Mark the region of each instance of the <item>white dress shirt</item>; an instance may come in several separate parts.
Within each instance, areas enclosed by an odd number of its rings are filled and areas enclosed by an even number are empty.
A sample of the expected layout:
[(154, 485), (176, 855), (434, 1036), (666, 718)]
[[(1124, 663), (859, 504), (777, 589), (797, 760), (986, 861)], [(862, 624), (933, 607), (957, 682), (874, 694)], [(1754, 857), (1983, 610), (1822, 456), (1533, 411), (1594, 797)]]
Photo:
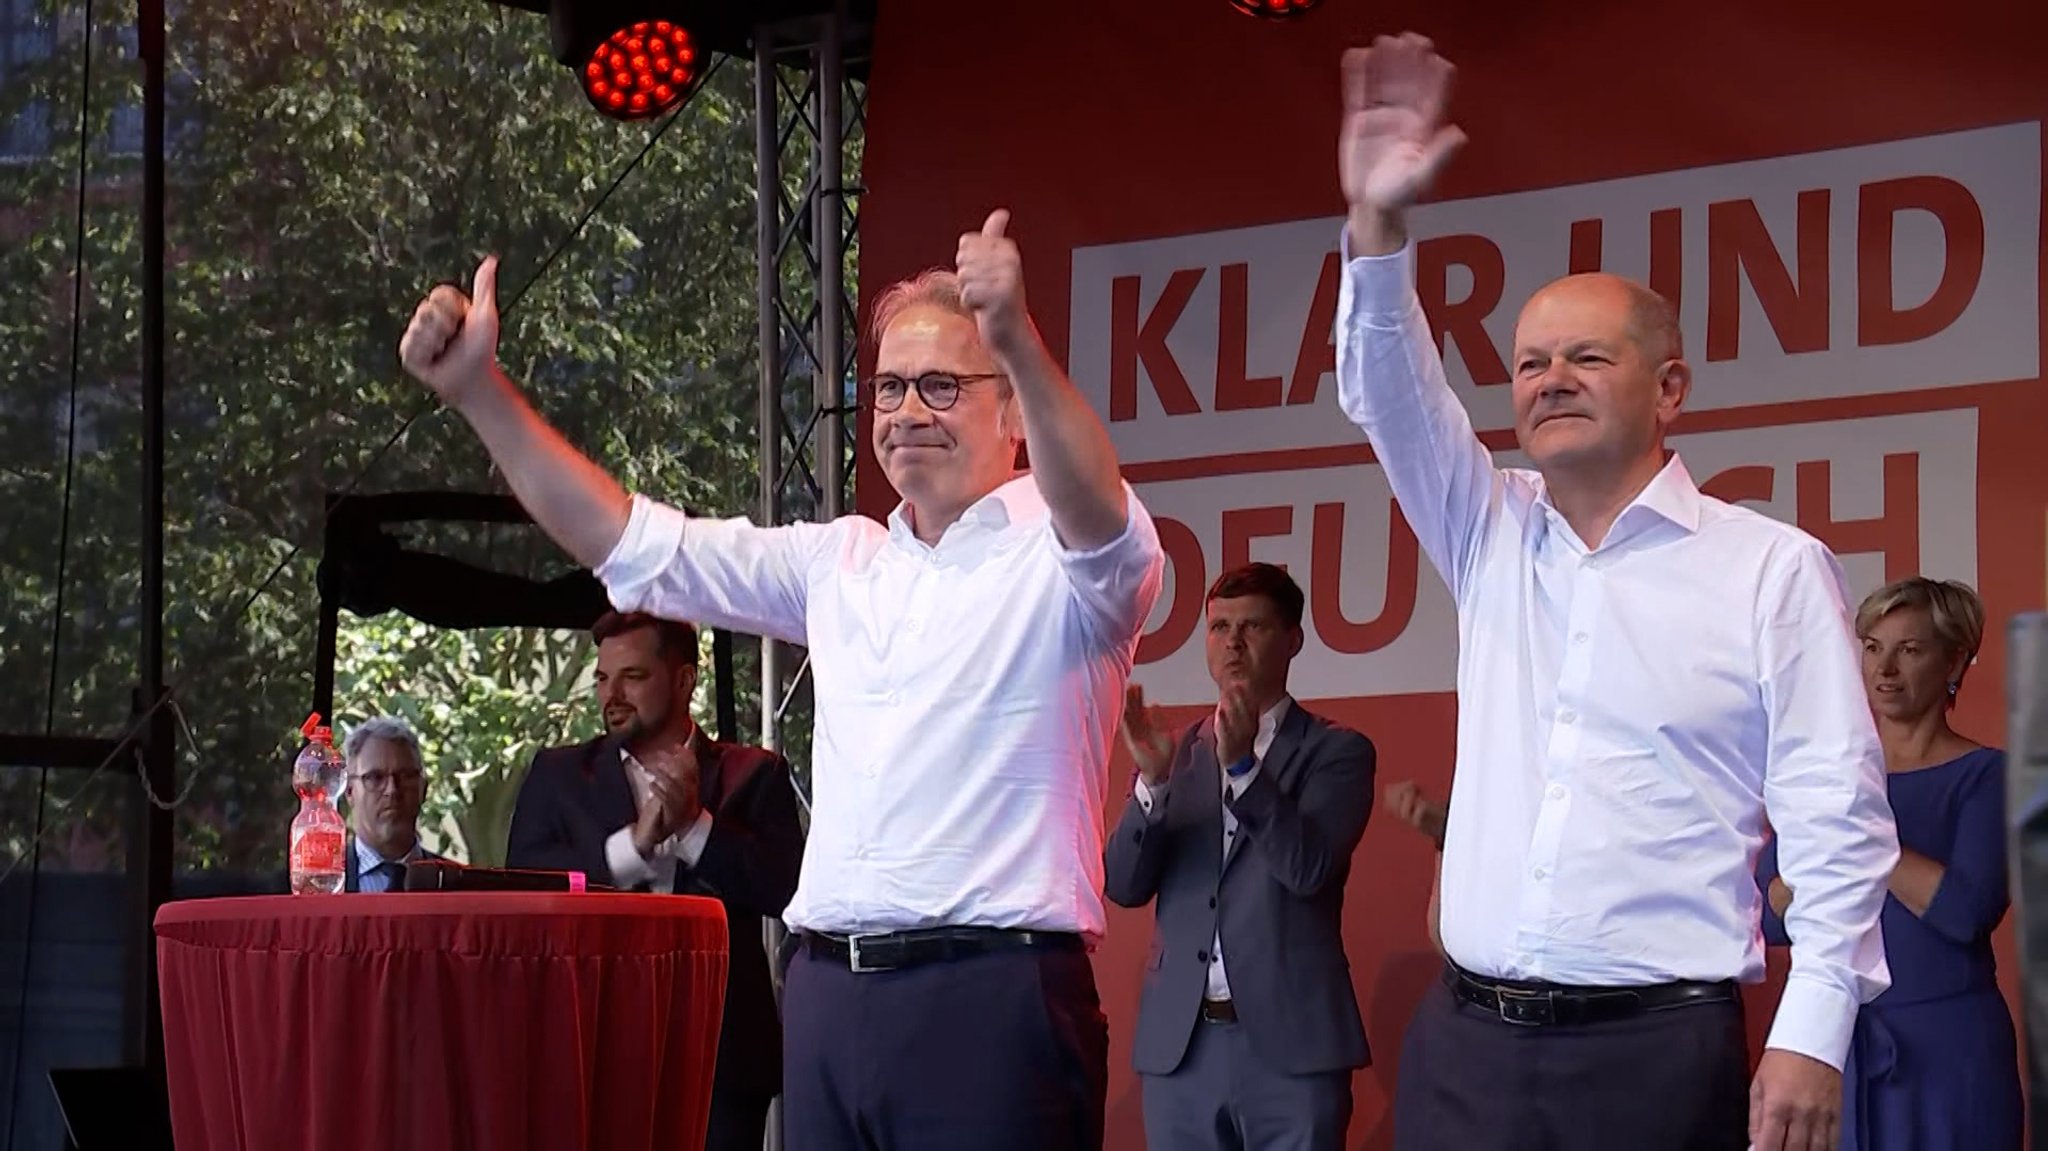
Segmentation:
[[(1219, 783), (1226, 799), (1222, 807), (1223, 853), (1220, 860), (1226, 863), (1235, 844), (1238, 822), (1227, 801), (1241, 796), (1257, 776), (1280, 722), (1293, 700), (1284, 693), (1280, 700), (1260, 716), (1252, 750), (1255, 765), (1241, 776), (1233, 778), (1228, 774), (1229, 764), (1219, 764)], [(1229, 1000), (1231, 995), (1224, 963), (1220, 924), (1212, 942), (1207, 972), (1205, 998), (1213, 1000)], [(1171, 776), (1154, 788), (1139, 776), (1134, 780), (1133, 793), (1150, 822), (1163, 817), (1163, 800), (1171, 785)]]
[[(358, 885), (360, 893), (380, 893), (392, 891), (392, 876), (372, 873), (387, 861), (379, 852), (360, 837), (352, 837), (358, 868)], [(408, 866), (425, 855), (425, 849), (416, 839), (412, 847), (394, 862)]]
[[(712, 828), (713, 818), (709, 810), (701, 809), (689, 828), (674, 833), (656, 846), (650, 857), (642, 857), (633, 841), (631, 825), (617, 829), (607, 839), (605, 845), (606, 860), (616, 886), (626, 889), (644, 883), (654, 892), (669, 893), (673, 891), (677, 865), (693, 868), (701, 856)], [(634, 799), (636, 813), (644, 810), (653, 799), (650, 770), (629, 752), (621, 749), (622, 764)], [(684, 742), (694, 740), (697, 729), (693, 722)]]
[(884, 525), (863, 517), (763, 529), (744, 520), (696, 519), (636, 495), (625, 535), (597, 571), (615, 606), (808, 644), (815, 690), (811, 823), (797, 889), (783, 916), (791, 929), (851, 933), (952, 925), (1034, 928), (1100, 936), (1104, 928), (1101, 834), (1107, 760), (1139, 633), (1162, 585), (1163, 555), (1149, 515), (1127, 487), (1128, 524), (1119, 538), (1089, 551), (1073, 551), (1059, 542), (1034, 479), (1023, 475), (972, 505), (933, 548), (917, 540), (901, 505)]
[(1413, 290), (1413, 246), (1388, 257), (1346, 259), (1337, 333), (1339, 394), (1345, 412), (1367, 432), (1401, 509), (1459, 607), (1457, 761), (1442, 863), (1440, 930), (1446, 954), (1478, 975), (1582, 985), (1636, 985), (1682, 979), (1760, 981), (1766, 968), (1754, 876), (1768, 807), (1797, 897), (1787, 917), (1794, 963), (1768, 1044), (1841, 1066), (1859, 1005), (1889, 986), (1878, 921), (1898, 847), (1839, 567), (1823, 546), (1800, 530), (1701, 494), (1676, 456), (1618, 517), (1599, 547), (1588, 550), (1550, 503), (1538, 472), (1496, 469), (1447, 381)]

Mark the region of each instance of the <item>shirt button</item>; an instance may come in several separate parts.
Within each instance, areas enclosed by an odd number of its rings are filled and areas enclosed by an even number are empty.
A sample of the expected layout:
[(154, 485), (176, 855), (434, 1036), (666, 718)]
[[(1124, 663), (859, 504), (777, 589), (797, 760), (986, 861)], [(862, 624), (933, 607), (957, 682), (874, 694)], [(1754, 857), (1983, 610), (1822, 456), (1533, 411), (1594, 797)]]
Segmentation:
[(890, 706), (897, 706), (900, 702), (900, 694), (894, 690), (886, 694), (883, 701)]
[(1553, 784), (1548, 789), (1547, 793), (1549, 798), (1555, 800), (1560, 800), (1564, 798), (1566, 793), (1565, 787), (1560, 784)]
[(1518, 957), (1518, 963), (1525, 970), (1534, 968), (1534, 960), (1532, 955), (1525, 953)]
[(1534, 869), (1533, 874), (1536, 879), (1541, 880), (1547, 878), (1548, 873), (1546, 869), (1539, 866)]
[(1558, 714), (1558, 721), (1563, 724), (1570, 724), (1574, 723), (1578, 715), (1573, 709), (1567, 708), (1562, 710)]
[(1209, 962), (1209, 954), (1207, 950), (1199, 950), (1197, 953), (1197, 958), (1199, 962), (1205, 963)]
[(1587, 642), (1589, 637), (1587, 633), (1582, 631), (1575, 633), (1572, 637), (1573, 644), (1583, 644)]
[(907, 631), (914, 634), (921, 631), (922, 621), (914, 617), (906, 621), (905, 627)]

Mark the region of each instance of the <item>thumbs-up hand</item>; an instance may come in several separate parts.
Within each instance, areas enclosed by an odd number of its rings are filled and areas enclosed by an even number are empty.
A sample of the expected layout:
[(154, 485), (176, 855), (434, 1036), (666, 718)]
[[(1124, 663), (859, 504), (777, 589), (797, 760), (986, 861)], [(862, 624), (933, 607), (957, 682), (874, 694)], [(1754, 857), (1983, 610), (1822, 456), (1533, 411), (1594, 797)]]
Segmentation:
[(1034, 333), (1025, 302), (1020, 252), (1015, 242), (1004, 235), (1011, 215), (1006, 209), (997, 209), (988, 216), (980, 231), (962, 235), (955, 260), (963, 304), (974, 314), (982, 341), (999, 359), (1023, 350)]
[(399, 344), (400, 361), (408, 373), (429, 386), (447, 406), (460, 410), (465, 400), (481, 389), (495, 367), (500, 325), (496, 294), (497, 256), (487, 257), (476, 270), (472, 293), (466, 296), (453, 285), (439, 284), (418, 306)]

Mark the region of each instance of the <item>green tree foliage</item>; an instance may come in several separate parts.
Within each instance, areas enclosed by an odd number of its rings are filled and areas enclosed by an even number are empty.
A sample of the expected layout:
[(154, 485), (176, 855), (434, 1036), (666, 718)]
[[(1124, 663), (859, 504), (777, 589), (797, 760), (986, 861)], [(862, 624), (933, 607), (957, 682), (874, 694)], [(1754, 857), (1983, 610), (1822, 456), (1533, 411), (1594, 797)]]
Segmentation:
[[(180, 741), (179, 866), (276, 869), (292, 804), (285, 770), (311, 695), (323, 498), (360, 480), (359, 491), (503, 490), (468, 430), (397, 370), (394, 347), (414, 303), (437, 280), (466, 284), (480, 255), (502, 255), (503, 361), (548, 418), (631, 487), (711, 513), (749, 514), (757, 496), (752, 69), (727, 61), (559, 257), (548, 256), (658, 129), (599, 118), (548, 53), (545, 21), (485, 3), (259, 0), (174, 6), (170, 39), (167, 550), (168, 671), (195, 742)], [(53, 715), (57, 733), (114, 735), (126, 722), (140, 647), (140, 167), (133, 128), (141, 94), (130, 0), (96, 5), (76, 454)], [(0, 669), (0, 731), (43, 731), (49, 682), (69, 407), (78, 113), (84, 31), (76, 3), (47, 2), (56, 51), (0, 88), (0, 116), (46, 116), (47, 147), (0, 165)], [(415, 720), (430, 746), (432, 836), (482, 860), (503, 849), (488, 840), (534, 747), (594, 733), (587, 638), (500, 632), (442, 635), (400, 617), (344, 618), (338, 706), (345, 721), (386, 709)], [(548, 578), (569, 562), (532, 530), (418, 530), (409, 542), (509, 571)], [(0, 869), (26, 846), (34, 773), (0, 773)], [(51, 818), (120, 833), (118, 814), (65, 803), (79, 779), (53, 776)], [(758, 731), (758, 661), (741, 641), (741, 733)], [(790, 381), (791, 411), (808, 403), (809, 378)]]

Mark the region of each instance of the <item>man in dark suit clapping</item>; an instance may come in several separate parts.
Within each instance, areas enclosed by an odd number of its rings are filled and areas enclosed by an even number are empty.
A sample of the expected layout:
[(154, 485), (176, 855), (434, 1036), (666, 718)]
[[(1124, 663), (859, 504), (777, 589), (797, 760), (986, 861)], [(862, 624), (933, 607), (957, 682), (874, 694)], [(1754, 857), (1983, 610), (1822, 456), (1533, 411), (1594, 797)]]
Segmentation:
[(1216, 712), (1175, 737), (1161, 726), (1134, 685), (1126, 698), (1125, 739), (1138, 769), (1130, 801), (1105, 850), (1106, 895), (1127, 908), (1156, 900), (1156, 926), (1142, 991), (1133, 1059), (1141, 1080), (1149, 1146), (1190, 1151), (1250, 1151), (1279, 1147), (1339, 1151), (1351, 1115), (1351, 1070), (1369, 1064), (1369, 1053), (1340, 934), (1345, 880), (1372, 806), (1375, 751), (1369, 739), (1302, 710), (1286, 691), (1289, 664), (1302, 647), (1303, 592), (1282, 568), (1256, 563), (1225, 573), (1208, 592), (1206, 653), (1220, 696)]
[(688, 708), (697, 684), (698, 638), (693, 626), (640, 614), (609, 613), (592, 630), (598, 643), (597, 686), (608, 734), (598, 740), (539, 752), (528, 771), (512, 818), (507, 866), (586, 872), (591, 881), (625, 889), (715, 897), (725, 903), (730, 933), (730, 965), (706, 1151), (759, 1151), (767, 1113), (781, 1082), (781, 1028), (762, 936), (763, 918), (779, 918), (795, 888), (804, 845), (797, 802), (786, 763), (773, 752), (711, 740), (692, 721)]

